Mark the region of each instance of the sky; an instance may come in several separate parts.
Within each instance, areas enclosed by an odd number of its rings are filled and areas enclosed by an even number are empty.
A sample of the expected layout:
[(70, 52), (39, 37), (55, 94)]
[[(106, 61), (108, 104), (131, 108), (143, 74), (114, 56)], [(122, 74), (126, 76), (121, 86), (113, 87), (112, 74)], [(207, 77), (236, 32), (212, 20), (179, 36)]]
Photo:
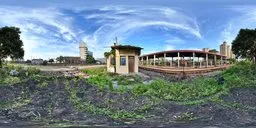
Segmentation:
[(110, 50), (110, 47), (115, 41), (116, 36), (119, 43), (125, 45), (133, 45), (143, 47), (142, 54), (146, 54), (159, 51), (179, 49), (193, 49), (198, 50), (204, 48), (214, 48), (219, 50), (219, 46), (224, 40), (230, 44), (234, 39), (241, 28), (245, 28), (256, 29), (256, 1), (250, 0), (214, 0), (189, 0), (191, 1), (181, 0), (177, 1), (171, 0), (74, 0), (70, 1), (58, 0), (0, 0), (0, 27), (9, 26), (15, 26), (21, 28), (21, 38), (24, 44), (25, 55), (23, 59), (29, 59), (40, 58), (44, 59), (55, 58), (60, 55), (65, 56), (79, 56), (79, 43), (83, 41), (87, 43), (88, 49), (93, 52), (94, 58), (100, 58), (104, 57), (104, 52)]

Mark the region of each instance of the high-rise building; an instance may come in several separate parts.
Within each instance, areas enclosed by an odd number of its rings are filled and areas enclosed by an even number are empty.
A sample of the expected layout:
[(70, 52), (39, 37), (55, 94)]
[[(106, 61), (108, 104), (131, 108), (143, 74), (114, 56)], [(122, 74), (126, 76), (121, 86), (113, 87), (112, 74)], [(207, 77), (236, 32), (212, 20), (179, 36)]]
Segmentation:
[(232, 51), (230, 45), (229, 46), (225, 40), (220, 46), (220, 54), (224, 55), (228, 58), (227, 59), (235, 58), (235, 56)]
[(82, 61), (86, 61), (88, 52), (87, 44), (86, 43), (82, 41), (79, 46), (80, 52), (80, 57)]

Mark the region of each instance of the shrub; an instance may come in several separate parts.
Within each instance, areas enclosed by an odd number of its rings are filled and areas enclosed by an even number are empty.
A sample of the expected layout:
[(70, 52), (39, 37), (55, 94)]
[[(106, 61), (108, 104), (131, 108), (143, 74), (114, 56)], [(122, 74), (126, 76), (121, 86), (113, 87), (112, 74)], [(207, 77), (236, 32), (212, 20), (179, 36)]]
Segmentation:
[(28, 75), (36, 75), (40, 73), (40, 70), (34, 67), (30, 67), (27, 69)]

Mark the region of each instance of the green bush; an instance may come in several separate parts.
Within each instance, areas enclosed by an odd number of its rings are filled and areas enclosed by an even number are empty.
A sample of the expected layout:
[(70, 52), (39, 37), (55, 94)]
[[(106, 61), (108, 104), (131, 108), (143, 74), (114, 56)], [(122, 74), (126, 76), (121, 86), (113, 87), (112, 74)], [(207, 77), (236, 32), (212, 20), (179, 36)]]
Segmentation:
[(107, 70), (106, 67), (97, 67), (99, 68), (94, 68), (86, 69), (82, 70), (83, 72), (90, 75), (94, 75), (107, 74)]
[(168, 82), (164, 80), (160, 79), (158, 79), (149, 84), (150, 85), (140, 84), (135, 86), (132, 91), (134, 95), (144, 95), (156, 97), (167, 100), (181, 101), (192, 100), (200, 99), (201, 98), (212, 95), (222, 90), (223, 86), (218, 85), (215, 78), (196, 78), (191, 82), (187, 83), (183, 82)]
[(40, 73), (40, 70), (34, 67), (31, 67), (27, 68), (27, 71), (28, 75), (36, 75)]

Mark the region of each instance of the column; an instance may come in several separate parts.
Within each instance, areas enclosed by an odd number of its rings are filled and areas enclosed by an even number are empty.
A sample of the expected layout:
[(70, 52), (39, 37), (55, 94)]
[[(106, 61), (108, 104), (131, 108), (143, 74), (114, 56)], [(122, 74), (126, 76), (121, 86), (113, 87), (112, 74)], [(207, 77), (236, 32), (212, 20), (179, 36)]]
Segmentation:
[(206, 67), (208, 67), (208, 54), (206, 54)]
[(201, 64), (200, 59), (198, 56), (199, 68), (201, 68)]
[(148, 56), (146, 56), (146, 64), (148, 65), (149, 64), (148, 61)]
[(219, 65), (223, 65), (223, 57), (221, 55), (221, 64)]
[(154, 54), (153, 64), (155, 67), (155, 62), (156, 56)]
[(214, 55), (214, 66), (217, 66), (217, 62), (216, 55)]
[(164, 53), (164, 66), (166, 66), (166, 53)]
[(178, 51), (178, 69), (180, 66), (180, 60), (179, 62), (180, 58), (180, 53)]
[(170, 62), (170, 67), (172, 67), (173, 57), (172, 58)]
[(195, 52), (193, 52), (193, 68), (195, 68)]

